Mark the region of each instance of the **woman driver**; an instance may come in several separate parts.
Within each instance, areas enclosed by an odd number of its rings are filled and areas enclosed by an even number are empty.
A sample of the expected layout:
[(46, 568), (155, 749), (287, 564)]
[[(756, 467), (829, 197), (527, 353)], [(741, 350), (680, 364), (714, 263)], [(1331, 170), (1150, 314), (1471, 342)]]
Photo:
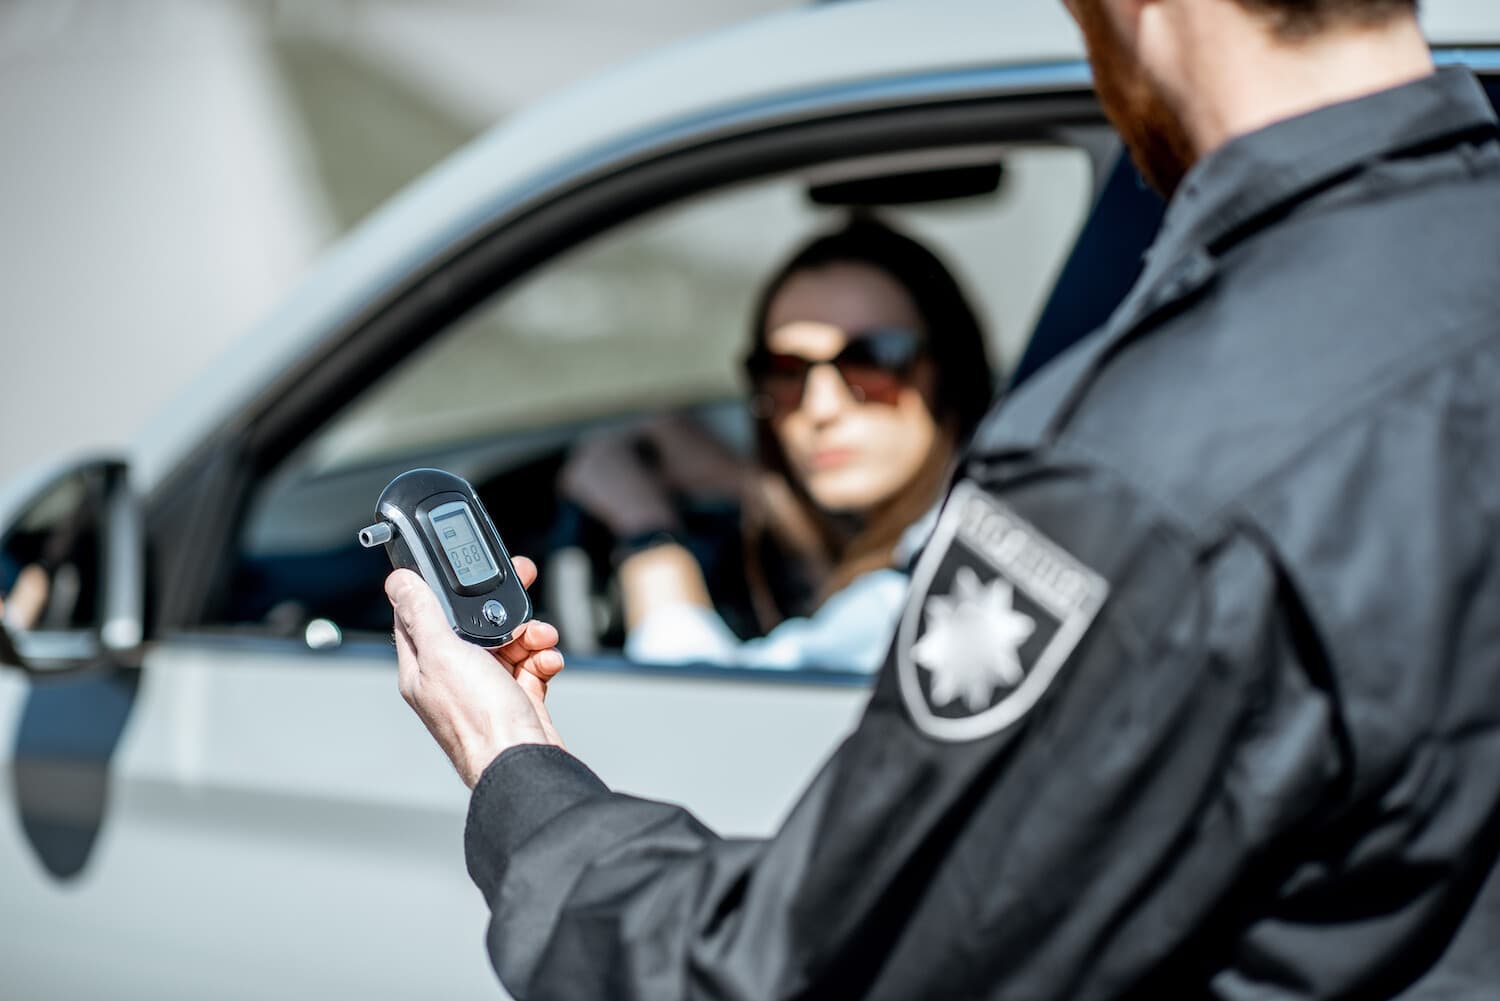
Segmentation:
[[(760, 297), (746, 366), (752, 388), (760, 471), (746, 497), (746, 560), (753, 598), (767, 632), (759, 638), (741, 641), (713, 609), (702, 570), (690, 551), (674, 541), (663, 484), (655, 517), (636, 518), (629, 535), (641, 541), (617, 563), (627, 625), (626, 653), (635, 660), (874, 671), (884, 656), (908, 584), (902, 566), (924, 532), (911, 530), (940, 498), (957, 451), (990, 404), (993, 385), (979, 323), (951, 274), (927, 248), (877, 221), (859, 219), (806, 245), (773, 276)], [(609, 524), (630, 477), (583, 474), (588, 463), (572, 463), (563, 489)], [(656, 443), (677, 467), (716, 461), (682, 437), (680, 428)], [(775, 585), (790, 579), (807, 581), (801, 606)], [(786, 553), (795, 572), (771, 573), (766, 553)]]

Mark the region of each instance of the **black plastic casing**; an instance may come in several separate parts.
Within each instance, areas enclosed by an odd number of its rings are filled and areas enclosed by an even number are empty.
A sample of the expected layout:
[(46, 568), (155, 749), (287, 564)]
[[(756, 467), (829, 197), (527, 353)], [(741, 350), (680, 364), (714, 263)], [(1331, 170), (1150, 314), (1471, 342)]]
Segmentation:
[[(434, 591), (454, 631), (465, 640), (491, 650), (506, 645), (533, 613), (527, 592), (518, 579), (508, 553), (490, 517), (471, 485), (463, 478), (438, 469), (413, 469), (395, 478), (383, 491), (376, 505), (376, 518), (390, 523), (394, 534), (384, 547), (393, 567), (410, 569), (420, 574)], [(499, 576), (471, 587), (459, 583), (435, 534), (429, 515), (432, 509), (455, 500), (464, 500), (473, 514), (482, 541), (499, 569)], [(497, 601), (505, 612), (503, 623), (497, 625), (485, 617), (484, 608), (489, 601)]]

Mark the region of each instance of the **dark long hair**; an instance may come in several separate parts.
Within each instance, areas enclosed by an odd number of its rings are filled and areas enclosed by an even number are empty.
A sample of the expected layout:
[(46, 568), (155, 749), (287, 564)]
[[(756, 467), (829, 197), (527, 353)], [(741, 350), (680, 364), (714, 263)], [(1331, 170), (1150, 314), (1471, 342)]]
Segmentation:
[(784, 614), (771, 597), (762, 562), (765, 537), (769, 534), (794, 549), (810, 576), (822, 580), (814, 586), (816, 605), (860, 575), (892, 564), (892, 550), (907, 527), (928, 510), (945, 484), (953, 456), (975, 428), (991, 403), (995, 385), (980, 323), (953, 274), (930, 249), (880, 221), (861, 214), (837, 230), (814, 238), (790, 257), (766, 282), (752, 316), (751, 344), (763, 345), (770, 304), (793, 275), (848, 262), (875, 268), (897, 282), (909, 294), (925, 330), (926, 354), (936, 373), (936, 387), (929, 403), (947, 448), (936, 448), (909, 487), (858, 523), (820, 509), (791, 470), (768, 416), (756, 415), (757, 458), (768, 475), (767, 494), (788, 494), (793, 503), (779, 506), (765, 498), (747, 508), (747, 561), (758, 614), (767, 628)]

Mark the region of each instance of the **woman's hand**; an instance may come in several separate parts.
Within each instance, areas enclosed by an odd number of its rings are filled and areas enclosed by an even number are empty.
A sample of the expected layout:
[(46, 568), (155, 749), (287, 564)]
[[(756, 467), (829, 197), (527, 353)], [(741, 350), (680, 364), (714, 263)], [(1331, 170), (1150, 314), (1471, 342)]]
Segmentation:
[[(386, 592), (394, 611), (394, 631), (399, 669), (398, 688), (453, 764), (463, 780), (471, 789), (491, 762), (505, 749), (522, 744), (562, 744), (545, 706), (547, 686), (563, 667), (556, 628), (540, 621), (529, 621), (510, 644), (492, 653), (461, 639), (454, 633), (429, 585), (418, 575), (408, 570), (396, 570), (387, 578)], [(534, 563), (523, 556), (512, 560), (523, 585), (529, 586), (538, 574)]]
[(641, 435), (657, 456), (662, 478), (675, 491), (689, 497), (739, 499), (748, 485), (749, 464), (697, 421), (683, 415), (670, 415), (650, 421), (641, 430)]
[(667, 416), (642, 423), (627, 429), (584, 439), (572, 451), (559, 479), (562, 493), (607, 526), (621, 540), (656, 530), (676, 531), (680, 526), (673, 496), (701, 499), (739, 499), (746, 483), (746, 463), (696, 421), (682, 416)]
[(673, 530), (679, 525), (667, 486), (646, 461), (641, 452), (641, 440), (635, 432), (616, 432), (586, 438), (573, 448), (559, 478), (560, 492), (606, 526), (618, 540), (656, 530)]

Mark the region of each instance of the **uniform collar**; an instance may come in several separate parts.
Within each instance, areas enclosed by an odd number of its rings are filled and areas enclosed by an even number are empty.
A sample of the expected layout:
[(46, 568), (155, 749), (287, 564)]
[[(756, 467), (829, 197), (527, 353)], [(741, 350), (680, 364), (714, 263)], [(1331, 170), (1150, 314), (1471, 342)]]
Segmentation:
[(1218, 257), (1239, 240), (1313, 196), (1358, 173), (1361, 168), (1406, 151), (1438, 145), (1454, 145), (1468, 133), (1493, 135), (1497, 120), (1481, 85), (1468, 70), (1456, 66), (1382, 92), (1317, 109), (1231, 140), (1195, 164), (1173, 197), (1141, 278), (1105, 326), (1053, 362), (986, 419), (975, 435), (971, 455), (1029, 449), (1059, 433), (1099, 370), (1121, 345), (1151, 327), (1154, 319), (1181, 307), (1212, 284), (1219, 270)]
[(1162, 235), (1175, 247), (1200, 246), (1216, 252), (1271, 213), (1305, 197), (1376, 161), (1468, 132), (1495, 128), (1495, 115), (1479, 82), (1466, 68), (1450, 67), (1403, 85), (1311, 111), (1229, 140), (1190, 169), (1168, 209)]

